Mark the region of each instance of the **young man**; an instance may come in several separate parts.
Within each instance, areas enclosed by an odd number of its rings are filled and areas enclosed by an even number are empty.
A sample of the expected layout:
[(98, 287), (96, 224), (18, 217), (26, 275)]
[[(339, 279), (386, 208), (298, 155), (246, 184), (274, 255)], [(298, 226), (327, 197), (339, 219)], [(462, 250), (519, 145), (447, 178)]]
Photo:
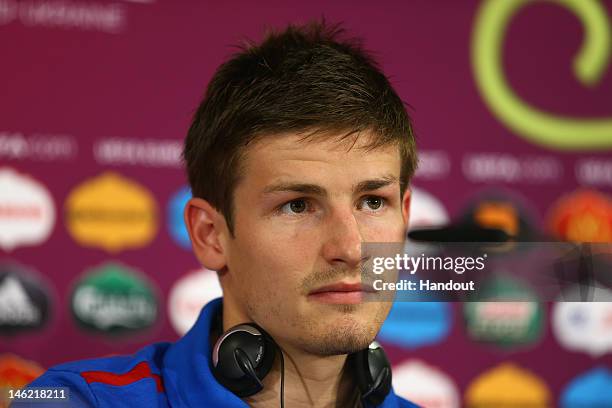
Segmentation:
[[(300, 27), (290, 26), (281, 33), (270, 33), (260, 45), (248, 45), (219, 68), (210, 83), (186, 138), (184, 155), (193, 196), (185, 208), (185, 219), (197, 259), (207, 268), (218, 271), (224, 297), (206, 305), (194, 327), (177, 344), (153, 344), (134, 355), (70, 363), (53, 368), (30, 386), (68, 386), (73, 403), (103, 407), (130, 405), (134, 407), (274, 407), (284, 403), (289, 407), (351, 407), (356, 406), (415, 407), (392, 392), (388, 367), (373, 373), (369, 369), (379, 363), (349, 364), (349, 356), (365, 355), (389, 312), (390, 302), (363, 302), (366, 289), (361, 283), (362, 242), (403, 242), (410, 208), (408, 183), (416, 167), (415, 145), (410, 121), (403, 104), (377, 66), (356, 41), (344, 39), (340, 28), (315, 23)], [(247, 356), (248, 346), (227, 345), (228, 329), (244, 323), (251, 323), (236, 330), (245, 342), (257, 334), (268, 347), (255, 347), (253, 356)], [(220, 372), (227, 359), (237, 373)], [(267, 357), (269, 373), (258, 371)], [(363, 371), (370, 375), (369, 383), (363, 386)], [(247, 393), (235, 382), (247, 381)]]

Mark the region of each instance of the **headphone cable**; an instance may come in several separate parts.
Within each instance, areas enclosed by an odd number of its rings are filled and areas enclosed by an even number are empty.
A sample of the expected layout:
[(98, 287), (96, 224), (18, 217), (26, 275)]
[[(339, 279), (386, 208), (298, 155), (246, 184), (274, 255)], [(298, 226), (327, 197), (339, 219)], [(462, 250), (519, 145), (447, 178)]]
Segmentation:
[(280, 394), (280, 408), (284, 408), (284, 358), (282, 350), (281, 350), (279, 346), (280, 355), (281, 369), (281, 375)]

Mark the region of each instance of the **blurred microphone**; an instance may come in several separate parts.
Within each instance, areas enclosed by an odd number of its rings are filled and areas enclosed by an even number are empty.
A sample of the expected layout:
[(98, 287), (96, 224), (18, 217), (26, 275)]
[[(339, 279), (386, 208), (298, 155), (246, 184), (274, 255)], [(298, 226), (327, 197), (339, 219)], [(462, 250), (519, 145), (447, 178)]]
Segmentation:
[(433, 228), (412, 230), (408, 234), (408, 238), (415, 241), (424, 242), (507, 242), (514, 238), (502, 230), (491, 228), (486, 228), (470, 225), (452, 225), (439, 228)]

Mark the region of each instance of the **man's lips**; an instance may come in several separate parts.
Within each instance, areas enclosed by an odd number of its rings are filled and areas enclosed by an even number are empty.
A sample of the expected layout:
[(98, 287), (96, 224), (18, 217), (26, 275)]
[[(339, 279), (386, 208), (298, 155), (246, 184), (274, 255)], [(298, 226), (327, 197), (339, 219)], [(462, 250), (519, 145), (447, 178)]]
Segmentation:
[(351, 304), (360, 303), (366, 293), (374, 292), (372, 285), (368, 285), (360, 282), (353, 283), (341, 282), (331, 284), (322, 286), (310, 292), (308, 296), (309, 298), (323, 303), (344, 304)]
[(322, 286), (310, 292), (309, 295), (328, 292), (353, 292), (357, 291), (366, 292), (374, 292), (373, 286), (369, 285), (359, 282), (352, 283), (342, 282), (339, 282), (323, 286)]

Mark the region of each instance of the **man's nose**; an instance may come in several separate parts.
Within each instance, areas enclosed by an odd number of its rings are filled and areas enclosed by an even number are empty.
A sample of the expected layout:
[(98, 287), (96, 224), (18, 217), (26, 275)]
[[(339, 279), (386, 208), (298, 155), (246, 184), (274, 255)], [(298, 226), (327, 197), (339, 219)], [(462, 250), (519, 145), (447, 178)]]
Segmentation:
[(325, 230), (325, 235), (322, 249), (324, 257), (328, 263), (337, 265), (343, 264), (348, 268), (357, 268), (362, 260), (361, 246), (363, 241), (359, 225), (352, 210), (353, 209), (334, 209), (330, 212)]

